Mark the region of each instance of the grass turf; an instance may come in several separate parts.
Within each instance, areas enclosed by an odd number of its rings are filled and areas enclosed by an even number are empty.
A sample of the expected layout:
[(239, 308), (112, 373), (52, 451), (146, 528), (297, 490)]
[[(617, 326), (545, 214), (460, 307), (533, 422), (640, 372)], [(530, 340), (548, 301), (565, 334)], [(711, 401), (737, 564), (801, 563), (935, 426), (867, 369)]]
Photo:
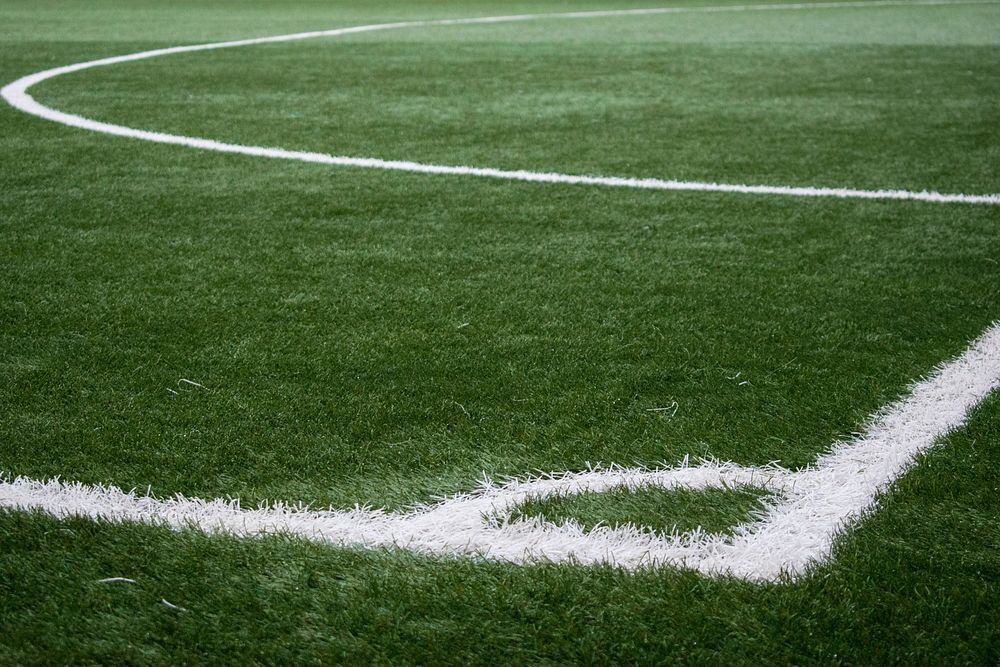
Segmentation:
[[(631, 575), (613, 569), (564, 566), (513, 567), (470, 560), (429, 560), (399, 552), (335, 550), (278, 538), (250, 541), (132, 526), (112, 526), (80, 520), (60, 522), (36, 515), (0, 512), (0, 643), (10, 664), (75, 662), (132, 663), (327, 664), (674, 664), (994, 664), (1000, 654), (1000, 549), (997, 439), (1000, 435), (1000, 402), (994, 397), (963, 433), (953, 436), (882, 499), (881, 510), (839, 544), (834, 559), (797, 584), (761, 586), (670, 571)], [(96, 582), (111, 576), (131, 577), (137, 584)], [(164, 599), (186, 611), (167, 608)]]
[(562, 524), (572, 521), (588, 532), (598, 526), (618, 527), (630, 525), (666, 535), (697, 530), (714, 533), (726, 533), (739, 524), (749, 522), (754, 514), (762, 509), (761, 498), (768, 494), (763, 489), (742, 487), (738, 488), (693, 490), (685, 489), (668, 490), (652, 487), (631, 489), (618, 487), (603, 493), (594, 492), (529, 499), (514, 508), (506, 517), (513, 521), (539, 517), (551, 523)]
[[(503, 183), (318, 167), (203, 153), (100, 136), (57, 126), (1, 108), (0, 261), (0, 467), (12, 473), (152, 488), (153, 492), (396, 507), (469, 488), (482, 472), (499, 476), (609, 464), (675, 462), (687, 454), (801, 466), (979, 333), (1000, 311), (997, 212), (985, 207), (657, 193)], [(512, 26), (410, 30), (161, 59), (72, 75), (37, 87), (39, 101), (110, 121), (248, 143), (440, 162), (723, 181), (993, 192), (997, 184), (998, 10), (994, 5), (550, 22)], [(11, 3), (2, 9), (0, 74), (5, 81), (47, 67), (167, 45), (411, 18), (483, 15), (610, 6), (581, 3), (252, 4)], [(557, 626), (573, 599), (544, 593), (587, 584), (601, 600), (622, 585), (644, 600), (660, 594), (678, 612), (662, 622), (701, 633), (677, 586), (708, 587), (724, 606), (729, 590), (760, 590), (667, 573), (642, 577), (458, 563), (444, 566), (401, 555), (360, 555), (266, 541), (244, 545), (133, 528), (93, 528), (93, 534), (161, 545), (181, 560), (186, 541), (276, 562), (272, 549), (328, 564), (354, 562), (369, 595), (388, 577), (446, 578), (471, 590), (508, 577), (515, 601), (543, 591), (533, 609)], [(928, 649), (914, 624), (869, 656), (947, 655), (969, 650), (959, 639)], [(969, 588), (982, 585), (963, 568), (962, 526), (951, 526), (933, 547)], [(995, 656), (996, 636), (957, 617), (974, 593), (934, 615), (942, 627), (961, 627)], [(480, 650), (525, 633), (539, 621), (494, 609), (497, 635)], [(45, 520), (11, 516), (13, 541), (53, 528)], [(470, 626), (453, 620), (420, 631), (445, 645)], [(63, 616), (45, 604), (11, 647)], [(320, 613), (301, 632), (328, 632), (348, 643), (355, 630), (331, 630)], [(18, 562), (17, 581), (51, 576), (43, 565)], [(995, 409), (985, 411), (984, 457), (996, 433)], [(609, 657), (626, 651), (609, 627), (603, 649)], [(849, 576), (839, 584), (868, 600), (864, 613), (880, 614)], [(401, 624), (403, 607), (388, 605), (382, 619)], [(4, 608), (16, 609), (23, 590), (14, 582)], [(766, 594), (744, 608), (775, 613)], [(383, 645), (384, 656), (406, 657), (406, 647)], [(440, 607), (433, 587), (419, 603)], [(802, 659), (833, 656), (803, 649)], [(158, 656), (172, 655), (166, 634)], [(913, 578), (929, 589), (927, 569)]]

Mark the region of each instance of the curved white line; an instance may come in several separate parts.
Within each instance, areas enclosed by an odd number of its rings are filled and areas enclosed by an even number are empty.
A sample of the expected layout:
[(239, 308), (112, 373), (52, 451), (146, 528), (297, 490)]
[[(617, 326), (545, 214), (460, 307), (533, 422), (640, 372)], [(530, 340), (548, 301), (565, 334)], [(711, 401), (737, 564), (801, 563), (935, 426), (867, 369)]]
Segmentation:
[[(177, 498), (162, 500), (110, 487), (19, 478), (0, 482), (0, 507), (41, 510), (55, 516), (84, 516), (114, 521), (129, 521), (245, 536), (285, 533), (339, 546), (395, 546), (432, 554), (470, 554), (513, 563), (548, 561), (585, 564), (608, 563), (631, 570), (674, 565), (710, 575), (729, 575), (756, 581), (789, 581), (830, 556), (834, 539), (844, 527), (860, 520), (873, 508), (878, 494), (916, 463), (916, 457), (966, 421), (969, 412), (1000, 385), (1000, 322), (994, 324), (962, 354), (910, 389), (909, 395), (876, 414), (865, 431), (850, 441), (837, 443), (810, 468), (794, 472), (777, 467), (752, 468), (713, 462), (660, 470), (616, 469), (564, 474), (495, 485), (486, 480), (479, 491), (399, 514), (369, 509), (316, 511), (281, 505), (244, 510), (237, 501)], [(778, 494), (757, 519), (738, 527), (732, 536), (697, 532), (663, 535), (630, 527), (599, 528), (586, 532), (577, 524), (555, 525), (541, 520), (508, 522), (503, 517), (527, 498), (608, 490), (615, 487), (708, 488), (747, 486), (765, 487)]]
[(308, 39), (401, 28), (499, 23), (545, 19), (587, 18), (692, 13), (744, 12), (913, 6), (926, 6), (996, 4), (995, 0), (870, 0), (855, 2), (835, 2), (659, 8), (514, 15), (488, 17), (398, 22), (159, 49), (96, 60), (50, 69), (23, 77), (0, 89), (0, 95), (12, 106), (29, 114), (69, 126), (117, 136), (220, 152), (332, 165), (435, 174), (470, 176), (531, 182), (593, 185), (644, 189), (865, 199), (912, 200), (937, 203), (1000, 204), (1000, 194), (954, 194), (929, 191), (883, 190), (733, 184), (641, 178), (565, 174), (466, 166), (453, 166), (363, 157), (352, 157), (219, 142), (215, 140), (148, 131), (97, 121), (51, 108), (37, 102), (26, 90), (43, 81), (81, 70), (175, 54)]

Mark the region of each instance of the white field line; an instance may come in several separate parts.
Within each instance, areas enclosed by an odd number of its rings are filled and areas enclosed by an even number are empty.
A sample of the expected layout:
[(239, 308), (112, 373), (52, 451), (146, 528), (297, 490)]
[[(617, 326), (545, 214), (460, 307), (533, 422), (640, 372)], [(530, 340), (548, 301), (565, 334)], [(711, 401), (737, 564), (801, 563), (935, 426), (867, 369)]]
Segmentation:
[[(873, 507), (879, 494), (916, 462), (916, 457), (966, 421), (969, 412), (1000, 385), (1000, 322), (994, 324), (963, 353), (911, 388), (907, 396), (874, 415), (866, 429), (850, 441), (838, 442), (811, 467), (797, 472), (774, 466), (755, 468), (712, 462), (656, 470), (621, 468), (557, 474), (496, 484), (486, 480), (478, 491), (400, 513), (363, 508), (321, 511), (283, 505), (242, 510), (237, 500), (159, 499), (112, 487), (20, 478), (0, 483), (0, 507), (41, 510), (57, 517), (82, 516), (118, 522), (129, 521), (245, 536), (285, 533), (340, 546), (395, 546), (431, 554), (468, 554), (514, 563), (544, 562), (608, 563), (632, 570), (665, 566), (688, 568), (710, 575), (728, 575), (755, 581), (789, 581), (830, 556), (834, 539), (841, 530), (863, 518)], [(599, 492), (622, 486), (633, 488), (728, 488), (757, 485), (775, 492), (761, 515), (737, 528), (732, 536), (699, 532), (663, 535), (630, 527), (599, 528), (586, 532), (575, 524), (556, 525), (539, 519), (509, 522), (504, 517), (526, 499), (585, 492)]]
[[(250, 536), (281, 532), (343, 546), (398, 546), (435, 554), (473, 554), (515, 563), (544, 561), (615, 564), (628, 569), (669, 565), (767, 582), (800, 575), (812, 564), (829, 556), (835, 534), (871, 509), (878, 494), (915, 462), (916, 456), (965, 422), (968, 412), (1000, 384), (1000, 323), (993, 325), (960, 356), (911, 388), (910, 395), (876, 414), (863, 434), (848, 442), (837, 443), (810, 468), (795, 472), (772, 466), (757, 468), (714, 462), (656, 470), (618, 468), (552, 475), (497, 484), (485, 481), (479, 491), (399, 514), (369, 509), (316, 511), (282, 505), (243, 510), (237, 500), (159, 499), (105, 486), (17, 478), (0, 482), (0, 507), (41, 510), (58, 517), (77, 515), (116, 521), (133, 521)], [(22, 110), (68, 125), (130, 137), (237, 153), (346, 165), (438, 173), (465, 174), (524, 180), (671, 189), (996, 203), (1000, 196), (747, 186), (542, 174), (341, 157), (235, 145), (124, 128), (66, 114), (36, 103), (25, 91), (34, 83), (73, 71), (167, 54), (411, 26), (498, 22), (542, 18), (610, 16), (634, 14), (956, 4), (931, 0), (927, 2), (875, 2), (687, 8), (519, 16), (389, 24), (151, 51), (49, 70), (21, 79), (0, 91), (3, 97)], [(746, 486), (763, 486), (776, 494), (760, 517), (737, 528), (733, 536), (692, 533), (664, 536), (631, 528), (600, 528), (587, 532), (572, 523), (560, 526), (538, 520), (509, 522), (502, 518), (528, 498), (625, 487), (700, 488)]]
[(220, 152), (322, 164), (444, 175), (468, 176), (545, 183), (590, 185), (644, 189), (866, 199), (911, 200), (940, 203), (1000, 204), (1000, 194), (955, 194), (926, 191), (889, 190), (866, 190), (849, 188), (735, 184), (591, 175), (578, 175), (501, 169), (486, 167), (441, 165), (366, 157), (353, 157), (220, 142), (215, 140), (142, 130), (98, 121), (50, 108), (35, 101), (27, 91), (37, 83), (59, 76), (87, 69), (175, 54), (352, 34), (373, 31), (420, 27), (487, 24), (547, 19), (576, 19), (671, 14), (847, 9), (893, 7), (996, 4), (995, 0), (864, 0), (856, 2), (832, 2), (659, 8), (534, 14), (386, 23), (258, 38), (157, 49), (63, 66), (25, 76), (0, 89), (0, 95), (14, 107), (29, 114), (69, 126), (117, 136)]

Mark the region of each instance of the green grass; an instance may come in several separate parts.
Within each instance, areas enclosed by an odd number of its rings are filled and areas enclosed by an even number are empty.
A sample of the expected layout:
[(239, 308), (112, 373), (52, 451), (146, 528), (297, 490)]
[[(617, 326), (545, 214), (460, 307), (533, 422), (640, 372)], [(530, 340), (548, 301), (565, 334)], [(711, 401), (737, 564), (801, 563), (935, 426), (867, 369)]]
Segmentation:
[(738, 524), (750, 521), (755, 512), (759, 513), (763, 507), (760, 501), (768, 493), (762, 489), (746, 488), (706, 489), (702, 490), (678, 489), (669, 490), (651, 487), (633, 489), (618, 487), (602, 493), (591, 492), (569, 495), (559, 495), (542, 498), (531, 498), (517, 506), (509, 514), (509, 520), (514, 521), (536, 517), (558, 525), (573, 521), (587, 532), (599, 526), (613, 527), (632, 526), (666, 535), (696, 530), (714, 533), (727, 533)]
[[(712, 34), (740, 22), (733, 14), (628, 17), (410, 29), (175, 56), (98, 69), (43, 84), (37, 89), (58, 106), (126, 125), (247, 144), (397, 159), (579, 173), (667, 177), (686, 180), (994, 192), (998, 180), (995, 107), (988, 102), (1000, 93), (996, 71), (997, 36), (961, 39), (965, 44), (927, 42), (938, 28), (928, 21), (940, 8), (888, 8), (813, 13), (810, 18), (794, 17), (798, 41), (770, 42), (788, 31), (787, 16), (754, 16), (743, 35), (720, 39)], [(997, 19), (995, 6), (962, 8), (968, 24)], [(831, 23), (847, 23), (857, 29), (854, 41), (825, 37)], [(899, 40), (899, 20), (915, 22), (907, 40)], [(700, 27), (702, 40), (690, 39), (692, 24)], [(159, 43), (134, 43), (128, 49), (154, 48)]]
[[(480, 477), (585, 469), (593, 464), (650, 465), (704, 455), (749, 464), (805, 465), (1000, 317), (1000, 213), (993, 207), (653, 192), (526, 184), (333, 168), (213, 154), (102, 136), (55, 125), (2, 107), (0, 128), (0, 471), (151, 489), (154, 493), (397, 508), (474, 487)], [(243, 143), (445, 163), (731, 182), (1000, 192), (1000, 7), (972, 5), (604, 19), (406, 30), (164, 58), (72, 74), (32, 89), (38, 101), (103, 120)], [(629, 576), (616, 571), (427, 560), (405, 554), (338, 551), (279, 539), (246, 542), (7, 514), (1, 534), (0, 661), (366, 660), (437, 662), (638, 661), (985, 662), (997, 660), (996, 400), (960, 435), (898, 486), (877, 514), (839, 546), (836, 560), (798, 585), (762, 587), (666, 572)], [(195, 3), (10, 1), (0, 8), (0, 81), (50, 67), (163, 46), (406, 19), (637, 6), (626, 2)], [(140, 586), (96, 587), (93, 579), (132, 572)], [(172, 616), (158, 596), (189, 608)], [(668, 515), (645, 508), (643, 523)]]
[[(1000, 476), (1000, 402), (994, 397), (964, 431), (930, 454), (882, 500), (881, 510), (838, 545), (834, 560), (796, 584), (762, 586), (671, 571), (630, 575), (614, 569), (565, 566), (514, 567), (465, 559), (426, 559), (400, 552), (334, 550), (289, 539), (239, 540), (133, 526), (112, 526), (79, 520), (60, 522), (35, 515), (0, 513), (0, 614), (2, 659), (12, 664), (81, 662), (122, 663), (327, 664), (622, 664), (994, 664), (1000, 654), (1000, 495), (996, 484)], [(133, 577), (138, 584), (97, 584), (96, 580), (113, 576)], [(162, 598), (187, 610), (179, 613), (162, 605)]]

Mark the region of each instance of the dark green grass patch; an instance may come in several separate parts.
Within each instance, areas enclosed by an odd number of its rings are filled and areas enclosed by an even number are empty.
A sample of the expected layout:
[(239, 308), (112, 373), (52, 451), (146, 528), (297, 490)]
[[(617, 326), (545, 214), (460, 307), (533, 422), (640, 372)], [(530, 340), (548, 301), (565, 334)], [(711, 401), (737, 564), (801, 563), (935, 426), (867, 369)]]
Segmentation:
[(735, 525), (749, 521), (755, 512), (762, 509), (761, 499), (767, 495), (765, 490), (750, 488), (709, 489), (700, 490), (678, 489), (669, 490), (652, 487), (633, 489), (618, 487), (602, 493), (591, 492), (542, 498), (532, 498), (516, 507), (509, 515), (509, 520), (514, 521), (537, 517), (556, 524), (562, 524), (572, 520), (588, 531), (598, 526), (618, 527), (630, 525), (664, 534), (678, 533), (699, 529), (705, 532), (720, 533), (729, 532)]
[[(3, 177), (13, 186), (1, 205), (6, 220), (2, 338), (8, 367), (0, 403), (5, 469), (35, 476), (56, 475), (196, 495), (232, 495), (350, 505), (356, 502), (397, 505), (465, 488), (481, 476), (582, 468), (591, 463), (675, 462), (687, 455), (800, 466), (902, 391), (907, 383), (963, 348), (1000, 310), (993, 211), (969, 207), (960, 213), (918, 206), (645, 196), (338, 172), (335, 176), (297, 167), (275, 172), (242, 159), (197, 156), (194, 171), (173, 150), (151, 148), (165, 162), (148, 172), (127, 142), (114, 142), (115, 166), (105, 167), (109, 150), (88, 136), (89, 179), (62, 191), (64, 157), (44, 156)], [(150, 180), (113, 173), (133, 165)], [(677, 414), (654, 410), (677, 403)]]

